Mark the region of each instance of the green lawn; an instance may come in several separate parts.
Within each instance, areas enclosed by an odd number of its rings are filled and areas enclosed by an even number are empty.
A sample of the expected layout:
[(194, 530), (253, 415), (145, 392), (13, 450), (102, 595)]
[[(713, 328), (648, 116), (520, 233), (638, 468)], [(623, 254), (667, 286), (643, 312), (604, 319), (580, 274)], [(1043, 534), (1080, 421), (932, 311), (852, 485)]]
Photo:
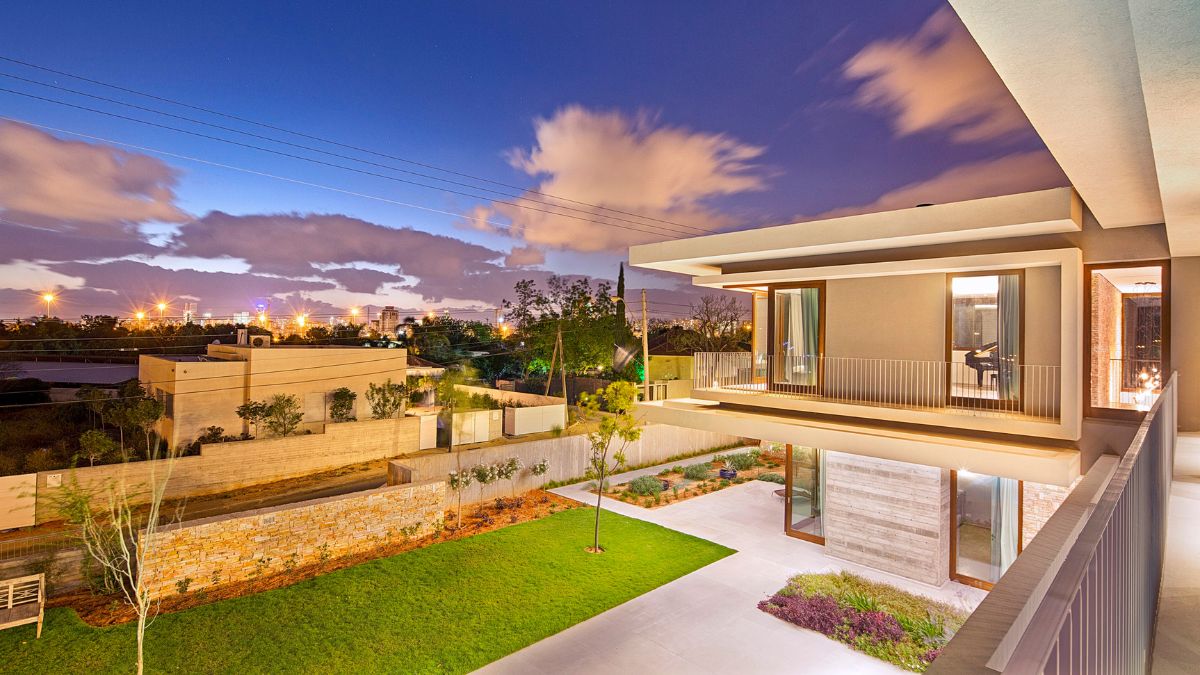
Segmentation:
[[(729, 548), (640, 521), (603, 511), (601, 535), (607, 552), (598, 556), (584, 552), (591, 538), (592, 509), (574, 509), (520, 525), (359, 565), (285, 588), (158, 617), (147, 632), (147, 668), (149, 672), (245, 673), (250, 672), (467, 672), (733, 553)], [(0, 662), (5, 672), (129, 673), (134, 668), (134, 626), (90, 628), (68, 609), (49, 610), (41, 640), (35, 640), (32, 625), (0, 631)]]

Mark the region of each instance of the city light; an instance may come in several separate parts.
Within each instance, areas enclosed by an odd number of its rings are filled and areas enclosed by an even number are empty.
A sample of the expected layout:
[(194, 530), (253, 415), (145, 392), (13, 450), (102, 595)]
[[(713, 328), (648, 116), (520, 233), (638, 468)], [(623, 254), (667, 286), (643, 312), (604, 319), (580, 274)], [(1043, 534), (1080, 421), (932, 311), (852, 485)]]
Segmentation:
[(356, 317), (358, 316), (360, 310), (356, 307), (352, 307), (351, 309), (350, 307), (350, 312), (351, 316)]
[(50, 314), (51, 308), (51, 304), (56, 300), (55, 296), (51, 293), (46, 293), (41, 296), (41, 298), (46, 304), (46, 311), (45, 315), (48, 319)]
[(140, 322), (142, 322), (145, 318), (145, 312), (143, 311), (137, 311), (135, 314), (135, 318)]
[(266, 316), (264, 312), (259, 312), (257, 316), (257, 321), (261, 324), (265, 324), (266, 320)]
[(300, 314), (295, 317), (295, 321), (298, 327), (303, 328), (305, 325), (307, 318), (307, 314)]
[(167, 308), (167, 304), (163, 301), (159, 301), (156, 305), (159, 314), (159, 318), (160, 324), (164, 319), (164, 313)]

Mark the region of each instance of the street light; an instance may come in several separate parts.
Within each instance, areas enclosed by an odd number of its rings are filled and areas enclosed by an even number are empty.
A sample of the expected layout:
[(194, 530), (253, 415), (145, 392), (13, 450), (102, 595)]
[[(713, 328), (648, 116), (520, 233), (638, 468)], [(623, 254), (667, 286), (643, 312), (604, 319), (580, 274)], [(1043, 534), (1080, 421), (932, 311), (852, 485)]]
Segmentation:
[(51, 304), (56, 300), (55, 296), (51, 293), (46, 293), (41, 296), (42, 300), (46, 302), (46, 310), (45, 317), (48, 318), (51, 310)]
[(145, 312), (140, 310), (135, 313), (135, 317), (140, 325), (144, 322), (145, 316)]
[(160, 322), (161, 324), (164, 318), (164, 313), (167, 306), (165, 302), (159, 301), (156, 306), (158, 310)]
[(300, 314), (296, 316), (295, 321), (298, 327), (302, 328), (305, 326), (307, 315), (305, 314)]

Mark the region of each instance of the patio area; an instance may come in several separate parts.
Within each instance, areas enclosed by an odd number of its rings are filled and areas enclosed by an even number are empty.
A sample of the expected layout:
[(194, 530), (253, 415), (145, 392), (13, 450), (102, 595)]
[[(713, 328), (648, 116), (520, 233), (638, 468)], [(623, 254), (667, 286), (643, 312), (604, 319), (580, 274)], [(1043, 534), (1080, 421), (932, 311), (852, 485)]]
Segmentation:
[[(845, 570), (972, 610), (984, 598), (981, 590), (950, 582), (936, 588), (826, 556), (823, 547), (786, 536), (782, 531), (783, 506), (773, 483), (753, 481), (655, 509), (646, 509), (607, 498), (602, 501), (606, 509), (716, 542), (739, 552), (488, 665), (480, 673), (598, 673), (638, 670), (668, 673), (724, 672), (787, 673), (813, 672), (898, 673), (904, 671), (820, 635), (769, 616), (756, 608), (756, 603), (780, 589), (791, 576), (803, 572), (831, 572)], [(563, 496), (594, 504), (595, 498), (582, 483), (553, 490)], [(613, 475), (613, 483), (656, 473), (666, 465)], [(709, 455), (684, 462), (708, 461)]]

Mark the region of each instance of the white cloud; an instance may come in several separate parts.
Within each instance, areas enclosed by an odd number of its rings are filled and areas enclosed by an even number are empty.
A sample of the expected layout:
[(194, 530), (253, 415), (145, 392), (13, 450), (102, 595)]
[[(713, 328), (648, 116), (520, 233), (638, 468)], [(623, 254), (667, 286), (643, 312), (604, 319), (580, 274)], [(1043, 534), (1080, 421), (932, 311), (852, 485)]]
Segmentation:
[(825, 218), (914, 207), (922, 203), (944, 203), (1046, 189), (1068, 185), (1068, 180), (1047, 150), (1014, 153), (998, 158), (963, 164), (947, 170), (928, 179), (908, 184), (887, 192), (870, 204), (836, 209), (819, 215), (814, 218)]
[(860, 81), (855, 100), (863, 108), (883, 108), (893, 115), (892, 124), (900, 136), (931, 130), (947, 131), (951, 139), (958, 142), (974, 142), (1001, 138), (1029, 130), (1030, 126), (1022, 111), (971, 36), (950, 8), (937, 10), (911, 37), (877, 41), (868, 45), (844, 65), (843, 73), (848, 79)]
[[(530, 195), (525, 196), (557, 204), (561, 208), (534, 206), (559, 212), (559, 216), (502, 204), (470, 212), (466, 224), (482, 230), (497, 231), (483, 220), (498, 213), (512, 222), (509, 233), (532, 244), (584, 251), (617, 250), (634, 243), (699, 234), (691, 229), (584, 206), (588, 204), (711, 230), (732, 224), (730, 219), (709, 206), (708, 199), (766, 188), (762, 172), (753, 163), (765, 150), (723, 135), (655, 125), (645, 116), (631, 118), (618, 112), (597, 112), (573, 104), (560, 110), (552, 118), (535, 120), (536, 143), (530, 150), (518, 149), (509, 152), (510, 164), (541, 180), (535, 191), (576, 201), (561, 201)], [(590, 220), (606, 220), (613, 225), (600, 225)]]
[(0, 122), (0, 213), (31, 224), (60, 230), (73, 229), (108, 230), (110, 234), (138, 235), (133, 225), (149, 221), (184, 222), (188, 215), (175, 206), (173, 188), (177, 178), (176, 171), (158, 159), (109, 147), (77, 141), (65, 141), (22, 124)]
[(540, 265), (544, 263), (546, 259), (543, 251), (535, 247), (529, 246), (525, 247), (514, 247), (511, 251), (504, 259), (505, 266), (510, 267), (522, 267)]

